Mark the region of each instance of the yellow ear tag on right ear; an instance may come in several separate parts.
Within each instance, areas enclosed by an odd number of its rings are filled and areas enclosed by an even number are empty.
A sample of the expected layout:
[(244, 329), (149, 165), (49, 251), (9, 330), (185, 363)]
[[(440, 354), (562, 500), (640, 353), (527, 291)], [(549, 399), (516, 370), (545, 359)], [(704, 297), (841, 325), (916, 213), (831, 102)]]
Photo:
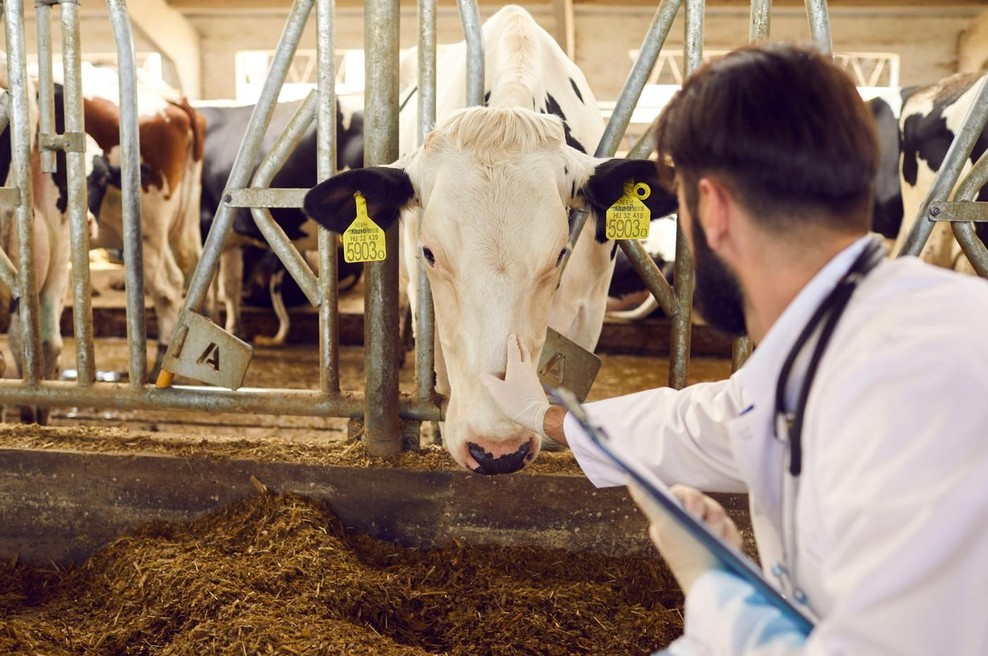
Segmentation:
[(354, 196), (356, 208), (356, 216), (354, 220), (342, 235), (342, 241), (344, 252), (344, 260), (349, 263), (383, 261), (386, 257), (385, 235), (384, 230), (377, 225), (367, 213), (366, 200), (360, 192), (355, 192)]
[(643, 182), (639, 183), (630, 180), (624, 183), (623, 194), (606, 212), (605, 223), (605, 235), (607, 239), (618, 240), (625, 239), (646, 239), (649, 234), (651, 216), (649, 208), (641, 201), (650, 197), (651, 191), (649, 185)]

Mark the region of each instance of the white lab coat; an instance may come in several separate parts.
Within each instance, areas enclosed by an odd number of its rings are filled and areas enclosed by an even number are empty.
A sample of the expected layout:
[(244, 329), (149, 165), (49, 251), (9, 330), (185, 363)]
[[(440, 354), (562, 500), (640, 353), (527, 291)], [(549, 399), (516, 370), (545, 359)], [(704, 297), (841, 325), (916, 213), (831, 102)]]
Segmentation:
[[(743, 367), (726, 381), (694, 385), (681, 391), (658, 389), (589, 404), (589, 415), (607, 428), (613, 439), (623, 441), (667, 483), (683, 483), (714, 492), (749, 492), (752, 523), (763, 568), (771, 579), (774, 565), (784, 565), (789, 575), (774, 579), (783, 590), (801, 596), (820, 621), (806, 640), (786, 629), (775, 610), (753, 598), (747, 584), (723, 572), (707, 572), (696, 581), (686, 602), (686, 635), (669, 650), (673, 654), (821, 654), (911, 656), (988, 656), (988, 282), (930, 267), (911, 257), (883, 262), (860, 283), (837, 327), (811, 389), (803, 436), (803, 469), (796, 491), (783, 492), (789, 446), (775, 437), (775, 391), (781, 365), (802, 327), (865, 245), (861, 239), (834, 258), (792, 302)], [(563, 426), (571, 448), (590, 480), (598, 486), (622, 485), (626, 480), (585, 437), (571, 416)], [(807, 356), (794, 367), (787, 395), (791, 406), (803, 381)]]

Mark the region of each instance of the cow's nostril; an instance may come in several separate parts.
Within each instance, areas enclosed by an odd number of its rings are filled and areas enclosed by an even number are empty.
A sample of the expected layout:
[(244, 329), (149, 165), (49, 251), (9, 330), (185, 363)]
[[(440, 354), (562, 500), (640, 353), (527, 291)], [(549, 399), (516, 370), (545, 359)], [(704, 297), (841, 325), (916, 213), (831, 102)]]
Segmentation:
[(530, 443), (526, 442), (516, 452), (495, 457), (480, 446), (474, 443), (468, 443), (468, 450), (470, 454), (478, 464), (478, 468), (473, 471), (477, 473), (488, 475), (513, 473), (523, 468), (529, 459)]

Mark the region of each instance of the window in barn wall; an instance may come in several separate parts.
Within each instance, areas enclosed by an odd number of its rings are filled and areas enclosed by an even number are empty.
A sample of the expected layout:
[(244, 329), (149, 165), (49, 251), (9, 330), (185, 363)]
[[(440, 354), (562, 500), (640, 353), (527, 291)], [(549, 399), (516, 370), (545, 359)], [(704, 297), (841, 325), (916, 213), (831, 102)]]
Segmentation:
[[(261, 90), (270, 70), (275, 50), (244, 50), (235, 54), (236, 100), (247, 103), (253, 103), (258, 100)], [(316, 51), (311, 49), (299, 49), (295, 54), (279, 96), (279, 101), (288, 101), (302, 99), (316, 86), (316, 68), (317, 64)], [(364, 89), (364, 54), (362, 50), (338, 50), (336, 54), (336, 91), (339, 96), (361, 95)]]
[[(163, 57), (159, 52), (136, 52), (135, 57), (137, 75), (144, 81), (156, 86), (165, 85)], [(82, 57), (83, 62), (101, 68), (117, 69), (117, 54), (113, 52), (83, 52)], [(59, 82), (64, 80), (61, 54), (55, 53), (52, 58), (52, 71), (54, 79)], [(27, 58), (29, 75), (37, 77), (38, 71), (37, 54), (29, 54)]]

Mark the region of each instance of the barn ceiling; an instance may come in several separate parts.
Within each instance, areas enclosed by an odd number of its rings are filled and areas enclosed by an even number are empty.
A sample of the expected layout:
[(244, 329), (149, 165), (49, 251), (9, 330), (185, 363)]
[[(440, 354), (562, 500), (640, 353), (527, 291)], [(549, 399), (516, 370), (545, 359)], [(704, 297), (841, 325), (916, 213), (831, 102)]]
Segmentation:
[[(255, 10), (274, 9), (287, 10), (292, 4), (292, 0), (166, 0), (167, 4), (180, 11), (212, 10), (251, 9)], [(969, 7), (986, 6), (985, 0), (830, 0), (829, 7), (892, 7), (915, 8), (950, 7)], [(658, 5), (657, 0), (573, 0), (575, 4), (650, 5)], [(730, 7), (750, 7), (750, 0), (707, 0), (707, 6)], [(781, 7), (804, 6), (804, 0), (774, 0), (773, 5)], [(364, 0), (337, 0), (337, 6), (360, 6), (364, 4)], [(527, 0), (526, 4), (534, 4), (540, 2), (551, 4), (553, 0)], [(455, 0), (438, 0), (440, 5), (456, 5)], [(415, 6), (414, 0), (399, 0), (402, 5)]]

